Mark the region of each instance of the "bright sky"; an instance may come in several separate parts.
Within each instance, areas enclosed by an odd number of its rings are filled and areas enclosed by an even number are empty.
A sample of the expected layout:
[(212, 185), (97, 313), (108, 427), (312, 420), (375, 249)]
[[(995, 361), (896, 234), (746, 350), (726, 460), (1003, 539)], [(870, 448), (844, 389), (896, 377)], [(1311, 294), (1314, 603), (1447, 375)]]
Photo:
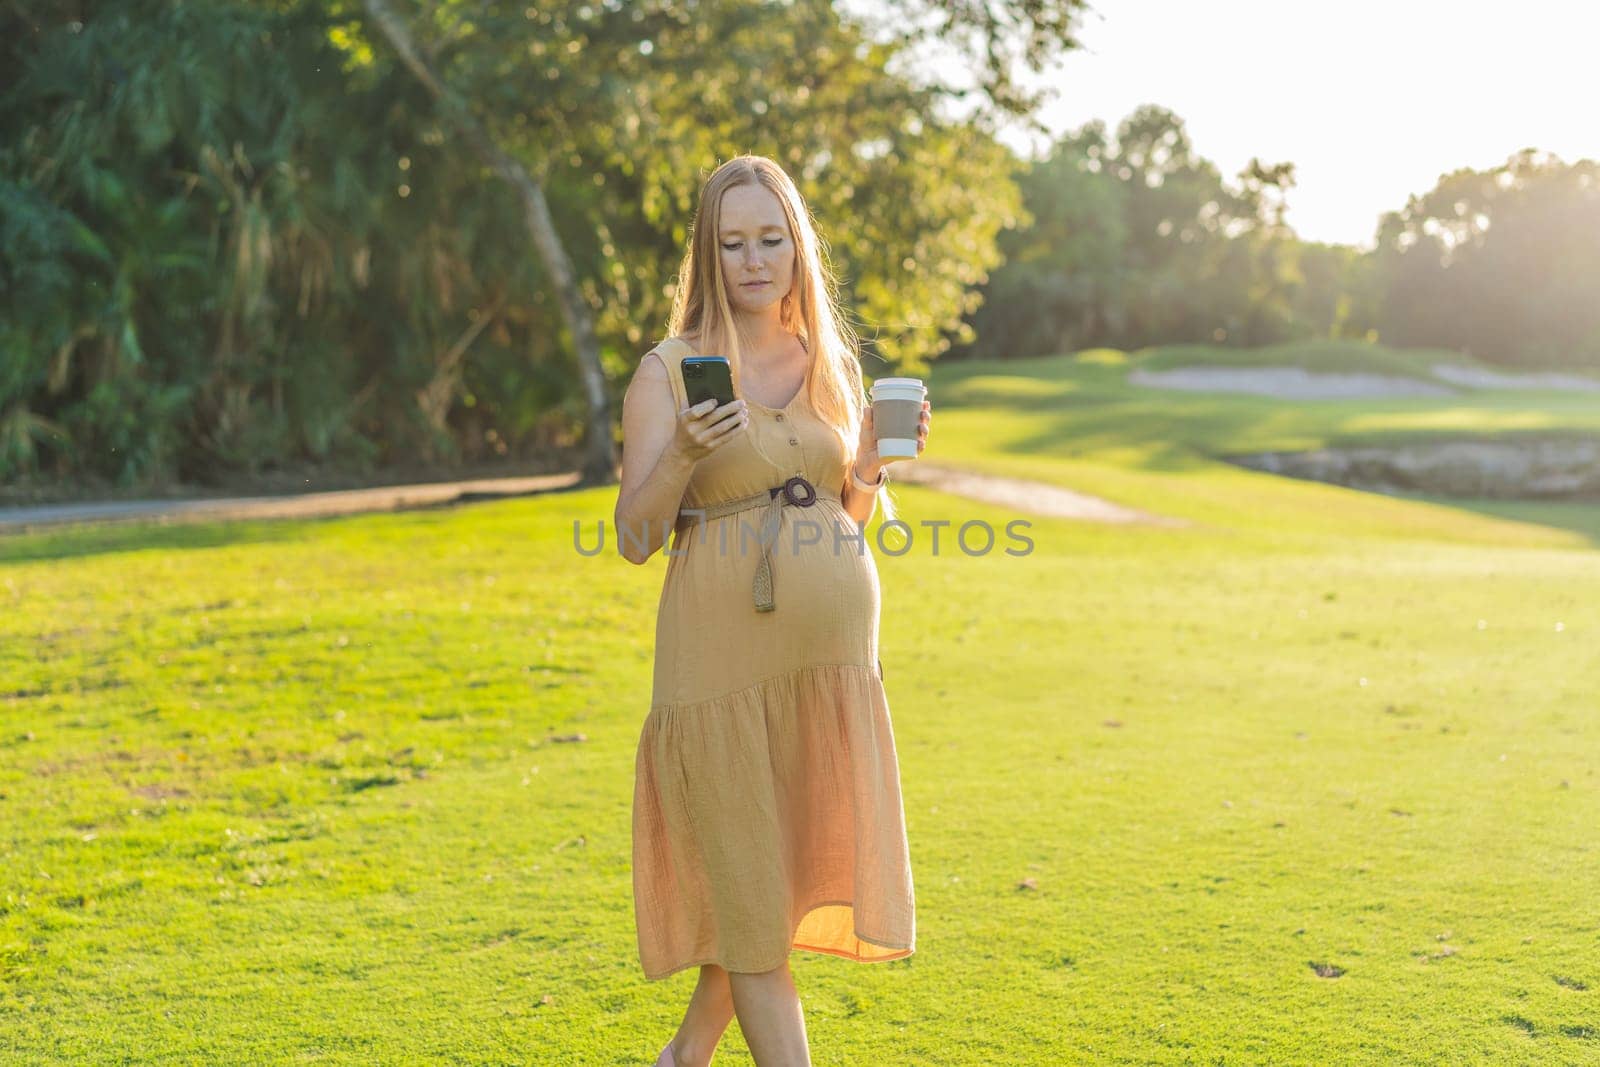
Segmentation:
[[(1287, 160), (1297, 164), (1297, 186), (1289, 192), (1287, 220), (1304, 239), (1371, 246), (1381, 212), (1402, 208), (1408, 196), (1430, 190), (1441, 174), (1461, 167), (1492, 168), (1525, 146), (1552, 152), (1567, 162), (1600, 156), (1600, 5), (1580, 0), (1521, 0), (1489, 4), (1478, 0), (1359, 0), (1317, 5), (1260, 0), (1099, 0), (1082, 18), (1082, 49), (1068, 55), (1047, 81), (1061, 92), (1040, 118), (1056, 134), (1099, 117), (1111, 130), (1139, 104), (1154, 102), (1182, 117), (1197, 154), (1213, 161), (1230, 181), (1254, 154), (1268, 163)], [(1006, 138), (1020, 152), (1029, 146), (1021, 137)]]

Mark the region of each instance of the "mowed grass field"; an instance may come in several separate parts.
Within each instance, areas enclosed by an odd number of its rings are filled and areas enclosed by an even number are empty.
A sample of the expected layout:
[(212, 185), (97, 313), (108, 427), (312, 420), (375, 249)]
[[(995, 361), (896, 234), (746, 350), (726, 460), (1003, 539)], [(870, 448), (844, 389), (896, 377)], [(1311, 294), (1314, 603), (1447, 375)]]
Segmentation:
[[(1032, 552), (1010, 556), (1004, 526), (1022, 514), (907, 485), (894, 492), (915, 537), (904, 556), (877, 552), (885, 602), (880, 641), (899, 754), (918, 906), (917, 953), (869, 966), (797, 951), (791, 959), (817, 1064), (1600, 1064), (1600, 507), (1398, 500), (1231, 468), (1211, 455), (1380, 434), (1590, 429), (1595, 413), (1561, 393), (1308, 404), (1128, 389), (1126, 356), (1107, 353), (934, 370), (930, 462), (1051, 481), (1185, 521), (1184, 525), (1122, 527), (1031, 517)], [(629, 862), (634, 750), (650, 694), (655, 606), (665, 562), (582, 555), (614, 506), (614, 488), (430, 511), (313, 521), (87, 528), (0, 538), (0, 1055), (8, 1063), (648, 1064), (677, 1024), (695, 978), (646, 983), (636, 961)], [(965, 555), (953, 530), (979, 519), (1001, 532), (994, 551)], [(752, 1062), (735, 1022), (716, 1062)]]

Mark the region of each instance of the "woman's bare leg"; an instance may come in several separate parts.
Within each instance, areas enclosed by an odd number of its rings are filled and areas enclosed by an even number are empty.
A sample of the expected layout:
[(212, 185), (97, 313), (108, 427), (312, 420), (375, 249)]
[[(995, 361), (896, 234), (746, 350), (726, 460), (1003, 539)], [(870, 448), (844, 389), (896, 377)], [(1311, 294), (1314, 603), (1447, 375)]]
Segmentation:
[(734, 1004), (727, 971), (714, 963), (700, 966), (698, 982), (679, 1029), (672, 1040), (673, 1055), (679, 1067), (708, 1067), (722, 1035), (734, 1017)]
[(728, 975), (734, 1004), (740, 1027), (757, 1067), (811, 1067), (802, 1007), (786, 960), (779, 968), (758, 974), (732, 972)]

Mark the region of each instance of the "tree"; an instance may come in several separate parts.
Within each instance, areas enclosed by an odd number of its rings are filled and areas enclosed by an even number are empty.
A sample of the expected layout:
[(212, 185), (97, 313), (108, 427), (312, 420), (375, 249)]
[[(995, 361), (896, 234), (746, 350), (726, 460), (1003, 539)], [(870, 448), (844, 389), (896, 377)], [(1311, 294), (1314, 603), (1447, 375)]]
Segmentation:
[(1223, 181), (1216, 167), (1196, 153), (1180, 118), (1166, 109), (1145, 105), (1125, 118), (1111, 137), (1102, 122), (1091, 122), (1059, 138), (1046, 159), (1022, 168), (1021, 180), (1032, 225), (1002, 240), (1006, 260), (985, 291), (985, 307), (972, 318), (979, 343), (964, 351), (971, 354), (1030, 354), (1102, 344), (1133, 348), (1170, 341), (1223, 340), (1243, 344), (1278, 340), (1292, 330), (1292, 299), (1298, 282), (1294, 241), (1283, 219), (1286, 191), (1293, 185), (1293, 164), (1267, 165), (1253, 158), (1233, 186)]
[[(574, 346), (590, 408), (589, 438), (580, 478), (586, 485), (614, 481), (619, 457), (610, 431), (611, 415), (592, 317), (580, 295), (569, 256), (555, 228), (543, 187), (519, 162), (502, 149), (453, 89), (442, 81), (430, 62), (419, 52), (410, 33), (385, 0), (363, 0), (367, 11), (408, 69), (435, 99), (456, 132), (495, 174), (512, 186), (521, 200), (528, 232), (555, 287)], [(458, 364), (468, 340), (452, 349), (451, 366)], [(434, 408), (441, 402), (435, 393)]]
[(1381, 336), (1395, 344), (1457, 347), (1494, 362), (1600, 370), (1600, 306), (1592, 297), (1600, 283), (1600, 163), (1588, 159), (1567, 165), (1558, 158), (1528, 148), (1490, 171), (1461, 169), (1442, 176), (1435, 187), (1382, 218), (1375, 257), (1382, 289)]
[[(611, 292), (592, 291), (589, 302), (604, 326), (625, 334), (664, 308), (675, 260), (686, 238), (696, 175), (736, 149), (763, 152), (789, 165), (822, 219), (852, 228), (833, 244), (848, 296), (865, 321), (871, 352), (910, 370), (944, 349), (943, 330), (972, 302), (969, 290), (997, 260), (993, 234), (1016, 219), (1017, 195), (1005, 178), (1006, 153), (972, 124), (942, 120), (932, 113), (938, 92), (887, 74), (901, 44), (870, 41), (830, 4), (723, 0), (717, 3), (659, 3), (612, 9), (585, 4), (526, 6), (440, 4), (440, 16), (417, 21), (442, 28), (431, 47), (441, 55), (449, 82), (500, 126), (499, 139), (553, 181), (565, 180), (585, 204), (572, 239), (591, 253), (593, 273), (610, 281)], [(607, 367), (620, 379), (632, 367), (629, 359)], [(529, 20), (552, 36), (527, 40)]]
[[(962, 106), (986, 132), (992, 132), (991, 119), (1005, 116), (1020, 120), (1035, 130), (1045, 130), (1036, 115), (1056, 93), (1051, 87), (1024, 90), (1016, 77), (1023, 70), (1036, 74), (1052, 61), (1080, 46), (1076, 36), (1080, 14), (1088, 5), (1082, 0), (904, 0), (900, 2), (852, 5), (855, 19), (875, 38), (910, 60), (899, 73), (917, 78), (937, 96)], [(951, 55), (967, 68), (962, 73), (951, 69)]]

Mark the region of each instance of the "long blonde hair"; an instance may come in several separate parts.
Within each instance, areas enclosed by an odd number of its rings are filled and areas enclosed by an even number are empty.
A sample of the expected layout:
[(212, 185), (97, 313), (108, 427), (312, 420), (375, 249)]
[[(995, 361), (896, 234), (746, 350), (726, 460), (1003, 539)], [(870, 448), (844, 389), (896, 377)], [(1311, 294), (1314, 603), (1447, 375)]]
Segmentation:
[[(848, 458), (847, 471), (854, 470), (858, 442), (856, 432), (868, 403), (859, 361), (859, 338), (840, 310), (837, 279), (827, 259), (826, 246), (818, 234), (808, 206), (784, 168), (768, 157), (746, 154), (722, 162), (701, 187), (688, 248), (680, 266), (668, 330), (669, 336), (697, 335), (700, 351), (727, 354), (737, 388), (740, 371), (740, 346), (719, 256), (720, 217), (723, 194), (736, 186), (757, 185), (771, 191), (782, 206), (796, 250), (793, 290), (782, 301), (779, 320), (783, 328), (801, 338), (812, 355), (804, 388), (818, 417), (838, 434)], [(885, 521), (894, 521), (895, 509), (886, 487), (877, 494), (883, 498)]]

